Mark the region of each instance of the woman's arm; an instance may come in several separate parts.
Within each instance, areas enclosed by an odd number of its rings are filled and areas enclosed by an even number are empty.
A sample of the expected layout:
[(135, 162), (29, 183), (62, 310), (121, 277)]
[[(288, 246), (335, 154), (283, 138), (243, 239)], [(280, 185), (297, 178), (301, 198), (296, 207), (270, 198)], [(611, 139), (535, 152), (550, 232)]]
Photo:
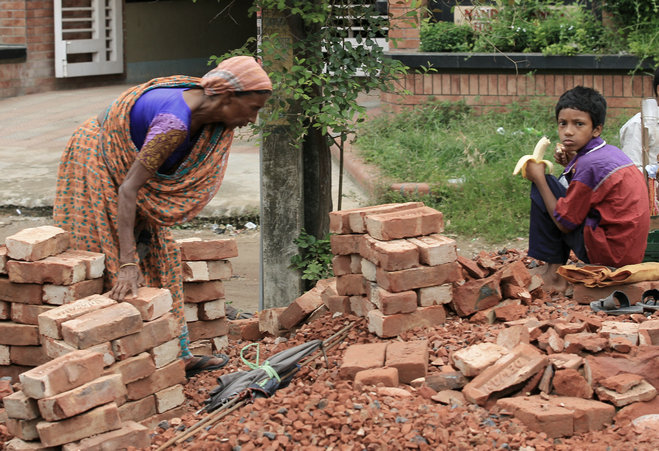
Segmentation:
[[(136, 244), (134, 234), (136, 213), (137, 191), (154, 175), (140, 162), (135, 160), (118, 191), (118, 215), (119, 261), (120, 267), (116, 283), (109, 294), (111, 298), (121, 301), (130, 293), (137, 295), (138, 286), (143, 281), (142, 275), (139, 269), (137, 258)], [(133, 265), (121, 266), (128, 263), (136, 263)]]

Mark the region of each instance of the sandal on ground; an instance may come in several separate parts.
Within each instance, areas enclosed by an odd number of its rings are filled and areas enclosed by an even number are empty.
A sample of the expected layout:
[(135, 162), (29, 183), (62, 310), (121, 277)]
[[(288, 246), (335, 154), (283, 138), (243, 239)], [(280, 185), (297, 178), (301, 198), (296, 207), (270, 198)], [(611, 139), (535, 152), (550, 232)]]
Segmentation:
[(615, 291), (607, 297), (590, 303), (591, 309), (595, 312), (602, 311), (610, 315), (623, 315), (628, 314), (643, 313), (643, 307), (639, 305), (630, 305), (627, 295), (621, 291)]
[[(186, 369), (186, 377), (189, 378), (202, 372), (207, 371), (215, 370), (223, 368), (229, 361), (229, 357), (225, 354), (218, 353), (211, 356), (206, 355), (193, 357), (200, 357), (196, 364)], [(222, 359), (222, 363), (214, 365), (209, 365), (209, 361), (214, 358)]]
[(641, 302), (637, 304), (641, 306), (644, 311), (652, 312), (659, 311), (659, 290), (655, 289), (646, 290), (642, 295)]

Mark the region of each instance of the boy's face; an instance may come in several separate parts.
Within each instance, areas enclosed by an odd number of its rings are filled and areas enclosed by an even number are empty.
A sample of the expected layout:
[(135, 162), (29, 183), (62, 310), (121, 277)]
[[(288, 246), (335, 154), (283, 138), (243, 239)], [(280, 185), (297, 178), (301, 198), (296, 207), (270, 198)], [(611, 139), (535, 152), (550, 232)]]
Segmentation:
[(601, 124), (594, 128), (590, 115), (586, 112), (574, 109), (566, 108), (560, 111), (558, 115), (558, 132), (560, 141), (564, 148), (564, 152), (575, 153), (585, 146), (592, 138), (600, 136), (602, 129)]

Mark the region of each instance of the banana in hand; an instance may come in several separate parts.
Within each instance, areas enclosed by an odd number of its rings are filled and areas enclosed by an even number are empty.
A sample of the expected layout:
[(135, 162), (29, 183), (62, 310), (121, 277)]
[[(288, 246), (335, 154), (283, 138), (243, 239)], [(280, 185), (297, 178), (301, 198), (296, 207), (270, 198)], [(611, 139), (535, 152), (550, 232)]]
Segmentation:
[(533, 154), (524, 156), (519, 159), (513, 172), (513, 176), (517, 174), (521, 171), (522, 177), (526, 178), (525, 177), (526, 173), (526, 166), (528, 161), (532, 161), (545, 164), (550, 173), (553, 169), (553, 163), (547, 160), (543, 159), (546, 150), (551, 143), (547, 137), (543, 136), (536, 145), (534, 149)]

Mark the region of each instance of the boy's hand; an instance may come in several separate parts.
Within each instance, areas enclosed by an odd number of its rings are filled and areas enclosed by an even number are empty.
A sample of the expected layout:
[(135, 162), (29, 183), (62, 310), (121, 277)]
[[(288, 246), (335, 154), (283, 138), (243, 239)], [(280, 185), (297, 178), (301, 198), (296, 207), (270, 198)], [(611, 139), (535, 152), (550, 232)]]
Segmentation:
[(536, 184), (538, 179), (543, 179), (544, 181), (546, 168), (545, 164), (536, 162), (529, 159), (526, 166), (525, 178)]
[(574, 157), (574, 153), (570, 152), (566, 152), (563, 145), (559, 143), (557, 143), (554, 155), (555, 162), (565, 167), (572, 159)]

